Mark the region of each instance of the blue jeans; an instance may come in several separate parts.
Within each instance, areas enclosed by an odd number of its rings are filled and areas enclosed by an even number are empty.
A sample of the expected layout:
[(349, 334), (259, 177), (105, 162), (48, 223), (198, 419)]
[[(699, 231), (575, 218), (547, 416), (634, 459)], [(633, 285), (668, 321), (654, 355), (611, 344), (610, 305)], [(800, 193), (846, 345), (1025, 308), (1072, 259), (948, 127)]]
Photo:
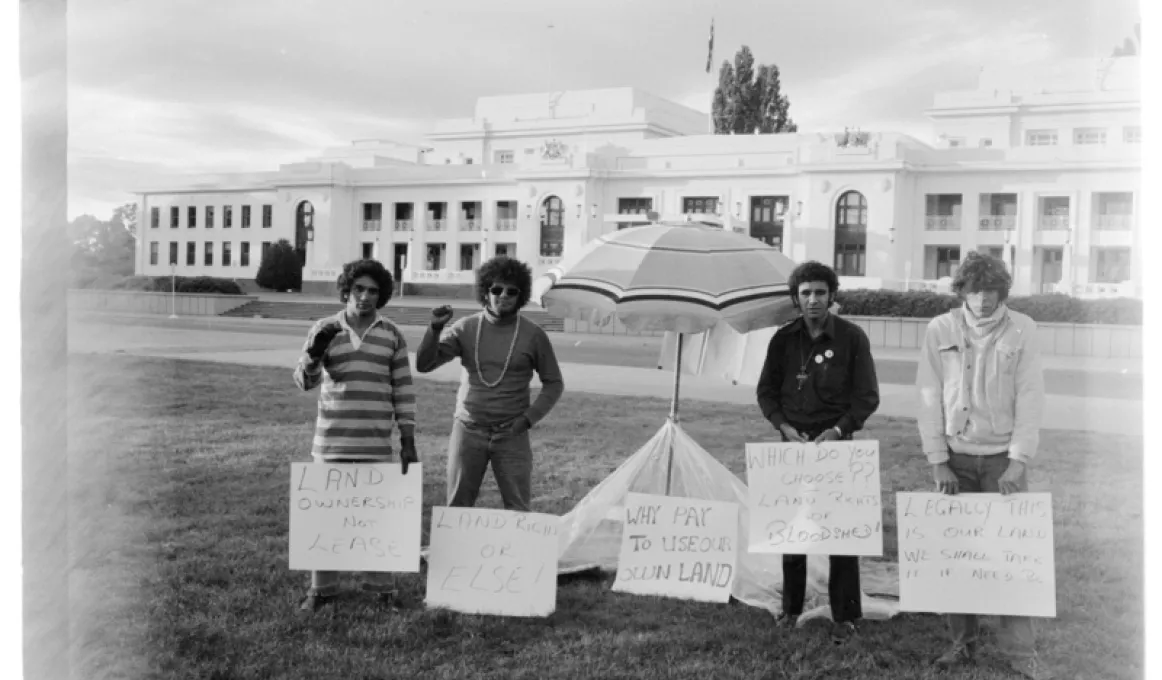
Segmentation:
[[(999, 481), (1007, 469), (1010, 463), (1007, 453), (979, 456), (950, 452), (949, 467), (957, 476), (960, 492), (999, 493)], [(1035, 656), (1034, 618), (1021, 616), (998, 616), (997, 640), (1000, 652), (1008, 657), (1016, 659)], [(949, 614), (947, 620), (954, 646), (976, 645), (979, 629), (978, 616), (973, 614)], [(1019, 491), (1027, 491), (1027, 475), (1023, 475), (1019, 483)]]
[(452, 507), (472, 507), (476, 502), (485, 472), (490, 463), (500, 492), (505, 509), (526, 512), (530, 510), (531, 488), (532, 454), (528, 431), (514, 437), (507, 433), (508, 425), (491, 427), (468, 424), (455, 418), (449, 442), (447, 476), (447, 506)]

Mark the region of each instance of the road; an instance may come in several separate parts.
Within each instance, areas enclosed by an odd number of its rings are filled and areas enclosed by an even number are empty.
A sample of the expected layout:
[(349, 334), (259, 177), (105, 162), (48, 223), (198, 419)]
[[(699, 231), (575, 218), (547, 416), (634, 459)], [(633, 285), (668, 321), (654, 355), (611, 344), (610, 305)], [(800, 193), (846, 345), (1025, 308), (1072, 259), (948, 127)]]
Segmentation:
[[(228, 318), (222, 317), (187, 317), (175, 319), (157, 316), (77, 312), (70, 315), (70, 332), (84, 333), (91, 324), (114, 324), (155, 329), (212, 331), (248, 335), (243, 344), (254, 344), (254, 334), (279, 337), (278, 346), (285, 346), (290, 338), (302, 339), (311, 322)], [(563, 362), (636, 368), (657, 368), (662, 338), (649, 337), (613, 336), (579, 333), (551, 333), (558, 360)], [(1138, 372), (1075, 370), (1053, 367), (1044, 370), (1047, 394), (1138, 401), (1142, 399), (1142, 373)], [(881, 383), (896, 385), (914, 385), (917, 362), (902, 357), (875, 357), (878, 377)], [(417, 349), (424, 333), (423, 327), (401, 327), (411, 352)]]

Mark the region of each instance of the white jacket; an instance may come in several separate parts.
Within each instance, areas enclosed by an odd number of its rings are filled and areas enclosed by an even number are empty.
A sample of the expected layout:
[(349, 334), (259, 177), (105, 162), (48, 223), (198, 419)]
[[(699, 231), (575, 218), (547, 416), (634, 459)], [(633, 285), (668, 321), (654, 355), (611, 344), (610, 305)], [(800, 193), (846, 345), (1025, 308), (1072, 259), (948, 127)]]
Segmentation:
[[(996, 328), (978, 341), (983, 347), (973, 348), (963, 308), (957, 308), (932, 320), (928, 325), (918, 367), (917, 382), (920, 400), (920, 411), (917, 418), (924, 453), (931, 464), (948, 461), (948, 451), (980, 455), (1008, 450), (1009, 458), (1028, 463), (1037, 454), (1041, 416), (1044, 399), (1044, 385), (1035, 322), (1026, 315), (1008, 309)], [(980, 360), (973, 365), (974, 349), (981, 349)]]

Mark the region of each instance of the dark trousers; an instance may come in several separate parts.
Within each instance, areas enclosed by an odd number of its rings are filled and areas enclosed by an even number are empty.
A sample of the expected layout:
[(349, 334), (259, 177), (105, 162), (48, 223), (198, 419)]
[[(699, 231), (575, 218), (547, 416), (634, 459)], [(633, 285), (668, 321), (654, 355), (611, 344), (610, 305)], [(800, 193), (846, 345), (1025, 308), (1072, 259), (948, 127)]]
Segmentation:
[[(861, 588), (858, 556), (843, 556), (831, 555), (829, 559), (829, 577), (828, 590), (832, 619), (836, 622), (850, 621), (862, 618)], [(806, 592), (807, 570), (807, 555), (784, 554), (782, 560), (783, 584), (783, 611), (796, 616), (802, 613)], [(798, 432), (812, 441), (829, 427), (811, 426), (803, 427), (790, 423)], [(851, 441), (853, 433), (846, 433), (842, 439)]]

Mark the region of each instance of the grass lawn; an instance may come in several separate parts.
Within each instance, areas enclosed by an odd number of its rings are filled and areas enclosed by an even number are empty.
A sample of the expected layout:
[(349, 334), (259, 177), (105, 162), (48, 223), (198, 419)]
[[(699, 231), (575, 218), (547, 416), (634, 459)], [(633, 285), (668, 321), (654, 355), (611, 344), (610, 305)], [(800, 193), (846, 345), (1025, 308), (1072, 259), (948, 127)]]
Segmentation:
[[(296, 612), (310, 577), (287, 569), (289, 463), (308, 460), (317, 393), (298, 393), (287, 370), (111, 356), (71, 356), (69, 398), (73, 667), (78, 678), (651, 678), (1012, 678), (990, 651), (971, 673), (940, 675), (926, 665), (944, 647), (943, 619), (932, 615), (902, 615), (888, 622), (867, 622), (856, 642), (835, 648), (822, 627), (777, 631), (768, 612), (743, 605), (712, 605), (612, 593), (609, 579), (576, 579), (560, 583), (557, 612), (544, 620), (471, 616), (423, 611), (424, 574), (399, 577), (407, 608), (393, 615), (355, 592), (311, 617)], [(1059, 617), (1040, 626), (1040, 649), (1062, 678), (1141, 678), (1143, 615), (1141, 439), (1051, 431), (1043, 433), (1043, 459), (1031, 475), (1032, 488), (1053, 492)], [(568, 393), (533, 438), (535, 457), (533, 510), (563, 514), (658, 430), (668, 411), (668, 401)], [(864, 434), (881, 440), (885, 509), (885, 555), (896, 556), (894, 492), (931, 488), (912, 420), (875, 417)], [(756, 409), (685, 400), (683, 425), (695, 440), (744, 480), (743, 444), (771, 435)], [(419, 380), (420, 454), (425, 462), (425, 505), (443, 504), (445, 450), (456, 385)], [(501, 507), (490, 474), (479, 506)]]

